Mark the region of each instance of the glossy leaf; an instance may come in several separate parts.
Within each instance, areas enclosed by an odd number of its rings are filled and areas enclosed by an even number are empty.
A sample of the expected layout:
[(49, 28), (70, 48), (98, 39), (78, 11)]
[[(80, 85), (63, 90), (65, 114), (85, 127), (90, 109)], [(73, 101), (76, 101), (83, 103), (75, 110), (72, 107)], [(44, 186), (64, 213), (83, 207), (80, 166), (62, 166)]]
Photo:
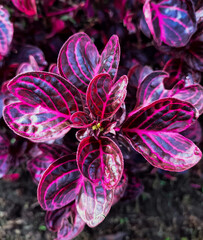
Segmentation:
[(52, 211), (48, 211), (46, 214), (46, 219), (45, 217), (46, 224), (49, 230), (56, 232), (57, 232), (57, 239), (59, 240), (63, 239), (70, 240), (77, 236), (84, 228), (85, 224), (83, 220), (81, 218), (76, 209), (76, 208), (75, 204), (71, 204), (59, 209)]
[(47, 170), (44, 173), (42, 177), (38, 186), (38, 200), (42, 208), (46, 210), (52, 211), (63, 207), (68, 204), (74, 200), (78, 192), (80, 174), (76, 164), (75, 155), (69, 155), (59, 159), (49, 166)]
[(85, 222), (82, 219), (78, 213), (76, 209), (75, 204), (71, 207), (71, 209), (70, 214), (63, 219), (62, 225), (60, 229), (57, 234), (57, 239), (59, 240), (63, 239), (67, 240), (71, 240), (80, 234), (83, 230), (85, 226)]
[(2, 58), (8, 54), (10, 45), (13, 37), (13, 25), (9, 19), (9, 14), (8, 12), (4, 7), (0, 5), (0, 60), (2, 60)]
[(66, 155), (70, 154), (70, 150), (67, 149), (61, 146), (53, 144), (51, 145), (46, 144), (42, 144), (38, 146), (39, 148), (39, 153), (41, 149), (41, 154), (32, 159), (27, 163), (27, 167), (32, 177), (34, 182), (39, 183), (43, 173), (49, 166), (51, 164), (59, 158)]
[(39, 71), (40, 69), (35, 59), (31, 54), (29, 58), (29, 63), (25, 62), (25, 63), (20, 64), (17, 70), (16, 74), (20, 74), (33, 71)]
[(186, 45), (189, 41), (191, 37), (196, 30), (196, 20), (194, 8), (192, 2), (189, 0), (183, 0), (179, 1), (173, 0), (160, 0), (162, 1), (154, 0), (146, 0), (143, 9), (144, 15), (149, 28), (154, 39), (159, 46), (162, 42), (172, 47), (182, 47)]
[(91, 80), (95, 76), (99, 73), (103, 73), (105, 72), (109, 73), (112, 79), (115, 79), (117, 72), (119, 62), (120, 58), (120, 48), (118, 38), (115, 34), (110, 39), (105, 48), (100, 56), (96, 47), (88, 36), (84, 33), (77, 33), (70, 37), (63, 46), (59, 54), (58, 61), (58, 66), (60, 74), (67, 79), (78, 88), (81, 93), (85, 95), (88, 85)]
[(90, 115), (85, 112), (83, 112), (79, 111), (75, 113), (71, 116), (70, 121), (72, 122), (72, 126), (76, 128), (86, 128), (92, 125), (93, 123), (91, 117), (90, 119)]
[(111, 205), (114, 205), (123, 197), (127, 187), (128, 183), (128, 177), (126, 173), (123, 173), (123, 175), (119, 183), (116, 187), (114, 191), (114, 192), (113, 204)]
[(69, 131), (70, 119), (71, 114), (82, 109), (82, 102), (81, 97), (77, 89), (71, 84), (60, 76), (51, 73), (41, 72), (31, 72), (16, 76), (13, 80), (8, 83), (8, 90), (22, 102), (15, 103), (8, 105), (4, 108), (4, 118), (10, 128), (16, 133), (33, 141), (45, 141), (57, 138)]
[(202, 102), (203, 96), (203, 90), (202, 86), (198, 84), (190, 85), (190, 80), (182, 80), (177, 82), (172, 89), (166, 89), (164, 84), (166, 79), (166, 77), (169, 77), (167, 73), (163, 71), (154, 71), (147, 76), (140, 85), (140, 86), (137, 92), (137, 107), (141, 105), (146, 105), (153, 102), (154, 101), (162, 98), (171, 97), (184, 101), (191, 103), (199, 112), (201, 114), (203, 111), (203, 106)]
[(85, 179), (78, 194), (76, 200), (76, 207), (79, 214), (85, 223), (90, 227), (94, 227), (101, 223), (105, 218), (108, 213), (109, 212), (112, 205), (113, 197), (113, 190), (108, 190), (103, 186), (101, 182), (95, 183), (94, 184)]
[(93, 78), (88, 87), (87, 92), (87, 104), (90, 111), (95, 117), (97, 119), (106, 119), (112, 117), (118, 110), (121, 106), (125, 99), (126, 94), (126, 90), (128, 79), (126, 75), (122, 76), (114, 85), (111, 77), (107, 74), (99, 74)]
[(174, 87), (179, 81), (184, 80), (185, 82), (185, 86), (190, 85), (192, 85), (196, 83), (199, 83), (201, 79), (201, 74), (198, 72), (194, 71), (190, 68), (188, 68), (188, 65), (184, 62), (182, 58), (172, 58), (166, 63), (163, 70), (168, 73), (169, 73), (169, 77), (168, 77), (164, 80), (164, 84), (166, 88), (166, 89), (170, 89)]
[(131, 113), (123, 126), (123, 133), (130, 139), (134, 149), (144, 156), (149, 163), (156, 167), (171, 171), (183, 171), (195, 165), (201, 158), (201, 152), (195, 144), (178, 133), (188, 128), (198, 116), (191, 104), (172, 98), (167, 98), (158, 100), (149, 105)]
[(198, 143), (199, 145), (202, 139), (203, 135), (203, 133), (202, 128), (199, 122), (197, 121), (196, 120), (194, 124), (193, 124), (188, 128), (182, 132), (181, 131), (181, 135), (182, 135), (187, 138), (191, 140), (193, 142), (198, 145)]
[(13, 3), (16, 8), (22, 12), (29, 16), (33, 16), (37, 14), (37, 9), (35, 0), (12, 0)]
[(119, 148), (112, 140), (107, 137), (100, 137), (98, 140), (93, 137), (87, 137), (80, 142), (77, 152), (77, 160), (78, 166), (82, 174), (91, 181), (95, 183), (102, 180), (102, 182), (105, 188), (110, 189), (115, 188), (119, 182), (121, 178), (123, 171), (123, 159), (122, 154)]

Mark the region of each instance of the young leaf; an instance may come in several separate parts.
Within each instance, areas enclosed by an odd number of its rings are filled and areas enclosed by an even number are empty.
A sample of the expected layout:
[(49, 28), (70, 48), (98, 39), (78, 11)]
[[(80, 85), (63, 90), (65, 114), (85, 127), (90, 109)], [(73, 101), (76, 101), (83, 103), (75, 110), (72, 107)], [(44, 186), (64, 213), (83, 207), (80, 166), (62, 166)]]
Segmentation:
[(147, 161), (156, 167), (171, 171), (183, 171), (195, 165), (201, 158), (201, 152), (195, 144), (178, 133), (184, 130), (192, 124), (196, 118), (196, 112), (191, 104), (176, 99), (166, 98), (154, 102), (149, 105), (131, 113), (123, 126), (123, 132), (131, 141), (133, 148), (145, 157)]
[(7, 10), (1, 5), (0, 6), (0, 41), (0, 62), (4, 56), (6, 56), (9, 51), (9, 49), (13, 36), (13, 25), (10, 21), (9, 18), (9, 14)]
[(35, 0), (12, 0), (13, 3), (16, 8), (22, 12), (29, 16), (33, 16), (37, 14), (37, 9)]
[(8, 105), (4, 108), (4, 118), (9, 127), (16, 133), (33, 141), (46, 141), (50, 139), (54, 139), (66, 133), (70, 128), (70, 118), (71, 114), (82, 109), (82, 100), (79, 92), (74, 86), (63, 78), (55, 74), (43, 72), (32, 72), (19, 75), (9, 82), (8, 87), (9, 91), (22, 102), (15, 103)]
[(95, 123), (91, 121), (93, 120), (89, 117), (91, 116), (85, 112), (84, 112), (79, 111), (75, 113), (71, 116), (70, 120), (72, 123), (71, 127), (72, 126), (76, 128), (86, 128), (92, 125), (93, 124)]
[(110, 189), (115, 188), (119, 182), (121, 178), (123, 171), (123, 159), (122, 154), (119, 148), (112, 140), (107, 137), (101, 137), (97, 140), (93, 137), (87, 137), (81, 141), (78, 148), (77, 153), (77, 161), (79, 169), (84, 176), (94, 183), (102, 180), (102, 182), (105, 188)]
[(146, 0), (143, 9), (146, 21), (153, 37), (157, 44), (161, 46), (162, 42), (172, 47), (182, 47), (186, 45), (189, 41), (191, 37), (196, 30), (196, 20), (194, 8), (193, 3), (189, 0), (183, 0), (179, 1), (173, 0), (160, 0), (162, 1), (154, 0)]
[(94, 184), (85, 179), (78, 194), (76, 200), (76, 207), (79, 214), (85, 223), (90, 227), (94, 227), (101, 223), (109, 212), (112, 205), (113, 197), (113, 190), (108, 190), (103, 186), (101, 182), (96, 183)]
[(79, 89), (80, 93), (85, 94), (89, 83), (95, 75), (105, 72), (109, 73), (112, 79), (115, 79), (119, 63), (120, 57), (120, 48), (118, 38), (115, 34), (110, 39), (105, 48), (100, 56), (96, 47), (88, 36), (84, 33), (77, 33), (70, 37), (61, 49), (58, 59), (58, 68), (61, 75), (66, 78), (74, 85)]
[(102, 73), (104, 74), (99, 74), (93, 78), (88, 87), (87, 92), (87, 104), (90, 111), (97, 119), (106, 119), (112, 117), (118, 110), (121, 106), (125, 99), (126, 94), (126, 90), (128, 79), (126, 75), (122, 76), (114, 85), (111, 78), (108, 74)]
[(54, 211), (52, 210), (58, 209), (67, 205), (74, 200), (78, 192), (79, 182), (80, 176), (81, 176), (76, 163), (75, 155), (68, 155), (59, 159), (49, 166), (47, 170), (44, 173), (42, 177), (38, 186), (38, 200), (42, 208), (45, 210)]

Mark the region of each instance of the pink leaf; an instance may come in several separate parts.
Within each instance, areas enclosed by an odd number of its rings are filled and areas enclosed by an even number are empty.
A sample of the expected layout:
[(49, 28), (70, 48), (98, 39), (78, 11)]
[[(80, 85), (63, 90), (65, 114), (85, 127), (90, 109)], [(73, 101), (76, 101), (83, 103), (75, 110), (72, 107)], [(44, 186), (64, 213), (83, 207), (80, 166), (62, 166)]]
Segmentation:
[(37, 9), (35, 0), (12, 0), (13, 3), (16, 8), (22, 12), (29, 16), (33, 16), (37, 14)]
[(58, 59), (58, 65), (59, 71), (62, 76), (66, 78), (78, 88), (81, 93), (85, 95), (88, 85), (91, 80), (95, 76), (99, 73), (108, 73), (114, 81), (116, 76), (120, 58), (120, 48), (118, 38), (115, 34), (112, 36), (100, 56), (96, 47), (88, 36), (84, 33), (77, 33), (70, 37), (61, 49)]
[(178, 133), (184, 130), (192, 124), (197, 117), (194, 109), (191, 104), (176, 99), (168, 98), (158, 100), (149, 105), (131, 113), (123, 126), (123, 132), (131, 141), (133, 147), (149, 161), (152, 165), (165, 170), (174, 171), (183, 171), (195, 165), (201, 158), (202, 153), (195, 144)]
[(76, 207), (79, 214), (85, 223), (90, 227), (94, 227), (101, 223), (109, 212), (112, 205), (113, 197), (113, 190), (108, 190), (103, 186), (101, 182), (94, 184), (85, 179), (83, 183), (76, 199)]
[(81, 218), (76, 209), (76, 208), (75, 204), (71, 204), (59, 209), (52, 211), (48, 211), (46, 214), (46, 219), (45, 217), (46, 224), (49, 230), (53, 231), (57, 231), (57, 239), (63, 239), (70, 240), (77, 236), (84, 228), (85, 224), (83, 220)]
[(13, 37), (13, 25), (10, 21), (9, 18), (9, 14), (7, 10), (2, 6), (0, 4), (0, 60), (1, 62), (2, 58), (8, 54), (10, 45)]
[(46, 210), (52, 211), (59, 208), (63, 207), (68, 204), (74, 200), (78, 192), (79, 180), (80, 176), (81, 176), (78, 170), (75, 158), (75, 155), (69, 155), (59, 159), (49, 166), (47, 170), (44, 173), (42, 177), (38, 186), (38, 200), (42, 208)]
[(87, 104), (90, 111), (95, 117), (96, 118), (100, 119), (104, 119), (112, 117), (118, 110), (121, 106), (125, 99), (126, 94), (126, 90), (128, 79), (126, 75), (122, 76), (114, 85), (111, 78), (108, 74), (99, 74), (93, 78), (88, 87), (87, 92)]
[(91, 116), (85, 112), (77, 111), (79, 112), (74, 113), (71, 117), (70, 119), (72, 123), (71, 127), (72, 126), (76, 128), (87, 128), (91, 126), (91, 125), (95, 123), (91, 121), (93, 120), (89, 117)]
[(70, 118), (71, 114), (82, 109), (82, 100), (79, 92), (74, 86), (63, 78), (55, 74), (43, 72), (31, 72), (16, 76), (16, 77), (8, 83), (8, 90), (22, 102), (14, 103), (7, 105), (4, 109), (4, 118), (9, 127), (16, 133), (33, 141), (45, 141), (57, 138), (69, 131), (70, 127)]
[(186, 45), (189, 41), (191, 37), (196, 30), (196, 22), (195, 13), (193, 5), (190, 0), (183, 0), (179, 1), (173, 0), (163, 0), (159, 1), (155, 0), (146, 0), (143, 9), (144, 15), (149, 28), (154, 39), (159, 46), (163, 42), (169, 46), (176, 47), (182, 47)]
[(93, 137), (87, 137), (81, 141), (78, 148), (77, 155), (77, 160), (78, 166), (82, 174), (92, 182), (97, 182), (101, 180), (105, 188), (110, 189), (115, 188), (119, 182), (121, 178), (123, 171), (123, 159), (122, 154), (119, 148), (112, 140), (107, 137), (102, 137), (97, 140)]

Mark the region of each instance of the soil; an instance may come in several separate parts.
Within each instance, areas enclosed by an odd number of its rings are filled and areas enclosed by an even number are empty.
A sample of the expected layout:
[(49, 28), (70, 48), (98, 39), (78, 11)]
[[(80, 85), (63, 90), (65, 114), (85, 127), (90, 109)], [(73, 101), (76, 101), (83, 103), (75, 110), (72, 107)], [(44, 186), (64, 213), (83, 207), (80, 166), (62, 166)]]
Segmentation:
[[(120, 202), (113, 206), (110, 212), (104, 221), (98, 226), (92, 229), (87, 227), (75, 240), (203, 240), (203, 175), (201, 169), (203, 169), (202, 162), (190, 170), (183, 173), (172, 173), (168, 174), (151, 169), (143, 173), (139, 176), (145, 188), (141, 195), (136, 199), (129, 202)], [(49, 240), (54, 239), (56, 235), (48, 231), (45, 226), (44, 219), (45, 212), (40, 207), (37, 201), (36, 194), (37, 187), (32, 181), (29, 173), (21, 169), (20, 178), (14, 182), (3, 179), (0, 180), (0, 240)]]

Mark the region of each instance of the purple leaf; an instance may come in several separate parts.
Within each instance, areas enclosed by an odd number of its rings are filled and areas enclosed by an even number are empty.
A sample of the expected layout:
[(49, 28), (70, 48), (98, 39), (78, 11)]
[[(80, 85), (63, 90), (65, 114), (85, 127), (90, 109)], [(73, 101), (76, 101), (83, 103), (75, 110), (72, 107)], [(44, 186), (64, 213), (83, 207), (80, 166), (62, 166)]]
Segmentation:
[(39, 148), (39, 152), (41, 149), (42, 153), (37, 156), (29, 161), (27, 165), (27, 167), (32, 177), (34, 182), (39, 183), (43, 173), (49, 166), (51, 164), (60, 157), (70, 154), (70, 150), (58, 145), (53, 144), (51, 145), (46, 144), (42, 144), (38, 146)]
[(116, 76), (120, 58), (120, 47), (117, 35), (113, 35), (110, 39), (105, 48), (100, 56), (96, 47), (88, 36), (84, 33), (77, 33), (70, 37), (61, 49), (58, 59), (58, 68), (61, 75), (66, 78), (79, 89), (80, 93), (85, 94), (89, 83), (93, 77), (100, 73), (106, 72), (110, 74), (111, 78), (114, 80)]
[(33, 141), (46, 141), (50, 139), (54, 139), (63, 135), (70, 130), (70, 118), (71, 114), (82, 109), (82, 100), (79, 92), (74, 86), (63, 78), (55, 74), (43, 72), (31, 72), (16, 76), (16, 77), (8, 83), (8, 90), (22, 102), (14, 103), (7, 105), (4, 109), (4, 118), (9, 127), (16, 133)]
[(51, 72), (59, 75), (59, 71), (57, 65), (55, 64), (51, 64), (49, 68), (49, 72)]
[(201, 152), (195, 144), (178, 133), (189, 127), (197, 117), (196, 114), (198, 115), (191, 104), (172, 98), (167, 98), (158, 100), (149, 105), (138, 110), (130, 113), (128, 118), (123, 126), (123, 132), (131, 141), (133, 148), (145, 157), (147, 161), (156, 167), (171, 171), (183, 171), (195, 165), (201, 158)]
[(143, 104), (147, 105), (147, 104), (159, 99), (164, 98), (162, 97), (167, 97), (169, 91), (165, 90), (163, 82), (164, 78), (168, 77), (168, 75), (166, 72), (162, 71), (154, 71), (146, 76), (142, 82), (141, 82), (137, 92), (137, 106), (143, 105)]
[(166, 63), (163, 70), (168, 73), (169, 73), (169, 77), (164, 80), (164, 84), (166, 88), (166, 89), (170, 89), (174, 87), (175, 84), (184, 79), (185, 81), (185, 86), (190, 85), (192, 85), (196, 83), (199, 83), (201, 79), (201, 74), (198, 72), (191, 70), (193, 69), (188, 68), (188, 65), (180, 58), (181, 59), (176, 58), (172, 58)]
[[(190, 85), (186, 80), (178, 81), (177, 83), (171, 90), (166, 89), (164, 84), (166, 79), (165, 79), (168, 75), (166, 72), (162, 71), (155, 71), (146, 76), (145, 78), (140, 85), (140, 86), (137, 92), (137, 107), (151, 103), (154, 101), (162, 98), (171, 97), (184, 101), (191, 103), (199, 112), (201, 114), (203, 111), (202, 98), (203, 100), (203, 88), (200, 84)], [(190, 86), (185, 87), (186, 83)]]
[(112, 205), (113, 197), (113, 190), (108, 190), (103, 186), (101, 182), (94, 184), (85, 179), (81, 187), (79, 194), (77, 195), (76, 202), (76, 207), (78, 212), (85, 223), (90, 227), (94, 227), (101, 223), (109, 212)]
[(128, 184), (128, 177), (125, 172), (124, 174), (123, 172), (123, 175), (119, 183), (116, 187), (114, 191), (114, 192), (113, 204), (111, 205), (114, 205), (123, 197)]
[(193, 124), (188, 128), (182, 132), (181, 131), (181, 135), (182, 135), (187, 138), (191, 140), (193, 142), (198, 145), (201, 142), (202, 138), (202, 129), (200, 123), (197, 121), (196, 120), (194, 124)]
[(37, 9), (35, 0), (12, 0), (13, 3), (16, 8), (22, 12), (29, 16), (33, 16), (37, 14)]
[(182, 47), (186, 45), (189, 41), (191, 37), (196, 30), (196, 20), (195, 13), (193, 5), (190, 0), (183, 0), (179, 1), (173, 0), (160, 0), (162, 1), (154, 0), (146, 0), (143, 9), (144, 15), (149, 28), (154, 39), (157, 44), (161, 46), (162, 42), (170, 46), (175, 47)]
[(102, 73), (104, 74), (99, 74), (93, 78), (88, 87), (87, 92), (87, 104), (90, 111), (97, 119), (106, 119), (112, 117), (118, 110), (121, 106), (125, 99), (126, 94), (126, 90), (128, 79), (126, 75), (122, 76), (114, 85), (111, 78), (108, 74)]
[(100, 137), (98, 140), (93, 137), (87, 137), (80, 142), (77, 152), (77, 161), (79, 169), (83, 175), (91, 181), (95, 183), (101, 180), (105, 188), (110, 189), (115, 188), (119, 182), (121, 178), (123, 171), (123, 159), (122, 154), (119, 148), (112, 140), (107, 137)]
[(49, 230), (56, 232), (57, 230), (57, 239), (63, 239), (70, 240), (77, 236), (84, 228), (85, 224), (83, 220), (81, 218), (76, 209), (75, 203), (71, 205), (68, 205), (62, 208), (52, 211), (48, 211), (46, 214), (45, 222)]
[(79, 111), (75, 113), (71, 116), (70, 120), (72, 123), (72, 125), (71, 126), (75, 128), (86, 128), (90, 127), (94, 123), (90, 117), (90, 115), (85, 112), (83, 112)]
[(85, 226), (85, 223), (80, 216), (77, 211), (76, 208), (75, 203), (71, 208), (71, 210), (68, 216), (64, 217), (61, 228), (60, 229), (57, 234), (57, 237), (58, 239), (62, 239), (71, 240), (80, 234), (83, 230)]
[(9, 18), (9, 14), (7, 10), (1, 5), (0, 6), (0, 59), (1, 61), (3, 57), (6, 56), (9, 51), (9, 49), (13, 36), (13, 24), (10, 22)]
[(68, 204), (74, 200), (78, 192), (79, 182), (80, 176), (81, 176), (76, 163), (75, 155), (69, 155), (59, 159), (49, 166), (47, 170), (44, 173), (42, 177), (38, 186), (38, 200), (42, 208), (45, 210), (53, 211), (54, 210), (63, 207)]

